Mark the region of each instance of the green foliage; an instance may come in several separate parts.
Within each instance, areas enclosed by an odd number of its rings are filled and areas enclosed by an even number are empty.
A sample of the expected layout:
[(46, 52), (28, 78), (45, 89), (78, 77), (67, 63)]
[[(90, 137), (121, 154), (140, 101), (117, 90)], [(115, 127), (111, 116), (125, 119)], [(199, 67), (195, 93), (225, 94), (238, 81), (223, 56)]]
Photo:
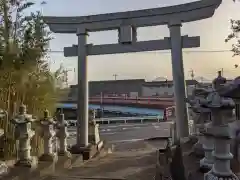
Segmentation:
[(65, 74), (62, 68), (54, 73), (50, 72), (48, 63), (45, 61), (49, 46), (49, 42), (51, 39), (50, 32), (46, 30), (46, 26), (43, 21), (42, 16), (40, 12), (31, 13), (28, 17), (24, 16), (24, 11), (35, 4), (25, 0), (2, 0), (0, 3), (0, 17), (2, 21), (0, 25), (0, 108), (6, 109), (11, 115), (13, 112), (13, 103), (18, 105), (22, 103), (26, 104), (29, 112), (38, 115), (43, 109), (47, 108), (51, 111), (54, 110), (54, 106), (58, 96), (58, 89), (55, 87), (56, 83), (64, 79)]
[(232, 33), (228, 35), (228, 36), (225, 40), (225, 42), (227, 42), (231, 40), (235, 40), (236, 41), (232, 46), (232, 50), (234, 54), (234, 56), (236, 55), (240, 55), (240, 40), (239, 36), (240, 28), (240, 20), (231, 20), (231, 27)]
[[(233, 56), (240, 55), (240, 40), (239, 36), (240, 30), (240, 20), (235, 20), (231, 19), (230, 21), (231, 25), (231, 29), (232, 31), (225, 40), (225, 42), (229, 42), (231, 40), (235, 40), (235, 41), (232, 46)], [(238, 65), (235, 65), (235, 67), (238, 67)], [(236, 2), (236, 0), (232, 0), (235, 2)]]

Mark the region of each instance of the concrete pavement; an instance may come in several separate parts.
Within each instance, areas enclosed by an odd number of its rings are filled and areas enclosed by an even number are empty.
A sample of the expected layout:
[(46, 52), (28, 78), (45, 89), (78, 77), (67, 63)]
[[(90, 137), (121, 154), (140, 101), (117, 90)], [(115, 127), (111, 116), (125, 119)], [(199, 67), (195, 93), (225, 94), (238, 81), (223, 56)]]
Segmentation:
[(156, 150), (163, 145), (162, 141), (155, 142), (149, 141), (135, 141), (137, 142), (132, 142), (118, 143), (116, 151), (111, 154), (109, 154), (105, 157), (98, 157), (87, 162), (81, 166), (74, 166), (70, 169), (64, 172), (58, 172), (51, 176), (46, 177), (42, 180), (54, 180), (52, 179), (61, 180), (87, 180), (85, 179), (92, 180), (141, 180), (154, 179), (156, 167)]
[[(100, 135), (103, 140), (105, 140), (110, 143), (113, 143), (128, 142), (141, 140), (156, 137), (163, 137), (170, 136), (170, 123), (166, 122), (162, 122), (158, 123), (144, 123), (124, 124), (112, 124), (100, 125), (99, 129)], [(69, 144), (73, 144), (75, 143), (76, 131), (76, 127), (69, 127), (69, 131), (70, 137), (69, 135), (68, 142)]]
[[(170, 123), (160, 122), (162, 123), (123, 124), (116, 124), (100, 125), (99, 132), (100, 130), (101, 139), (105, 139), (109, 143), (114, 145), (114, 151), (106, 156), (102, 157), (100, 156), (89, 161), (88, 161), (83, 165), (75, 165), (69, 169), (65, 171), (57, 172), (53, 175), (45, 177), (44, 180), (51, 180), (56, 179), (60, 180), (91, 179), (109, 179), (122, 180), (126, 179), (131, 180), (139, 180), (154, 179), (156, 167), (156, 150), (161, 147), (166, 147), (167, 140), (147, 141), (141, 139), (147, 139), (147, 138), (164, 136), (165, 137), (170, 135)], [(69, 130), (70, 136), (68, 139), (68, 143), (72, 144), (76, 143), (76, 127), (70, 127)]]

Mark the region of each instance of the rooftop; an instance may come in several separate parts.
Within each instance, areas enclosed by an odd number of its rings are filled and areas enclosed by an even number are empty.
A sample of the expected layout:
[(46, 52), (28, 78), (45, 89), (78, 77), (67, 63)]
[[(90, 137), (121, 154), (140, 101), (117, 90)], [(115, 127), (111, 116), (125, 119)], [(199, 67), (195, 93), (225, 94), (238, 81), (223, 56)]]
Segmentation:
[[(125, 83), (123, 84), (130, 83), (128, 84), (133, 83), (144, 83), (146, 82), (145, 79), (125, 79), (121, 80), (110, 80), (94, 81), (89, 81), (89, 84), (110, 84)], [(75, 88), (77, 87), (77, 83), (76, 85), (71, 85), (70, 88)]]
[[(163, 85), (173, 85), (173, 81), (171, 80), (165, 80), (163, 81), (158, 81), (146, 82), (142, 85), (144, 86), (151, 87), (157, 87)], [(186, 81), (186, 85), (195, 85), (199, 84), (199, 82), (195, 80), (186, 80), (185, 83)]]

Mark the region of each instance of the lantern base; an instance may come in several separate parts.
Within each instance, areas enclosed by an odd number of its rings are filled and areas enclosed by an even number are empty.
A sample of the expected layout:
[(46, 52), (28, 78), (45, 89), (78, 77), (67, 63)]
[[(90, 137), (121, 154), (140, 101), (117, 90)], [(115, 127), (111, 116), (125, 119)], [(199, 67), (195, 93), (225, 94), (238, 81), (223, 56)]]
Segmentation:
[(43, 154), (39, 159), (39, 161), (45, 161), (52, 162), (56, 162), (57, 160), (57, 156), (54, 152), (53, 154)]
[(212, 169), (213, 163), (212, 161), (205, 158), (204, 157), (201, 161), (200, 159), (200, 171), (204, 173), (206, 173), (210, 171)]
[(15, 166), (28, 167), (30, 168), (38, 166), (37, 165), (37, 163), (36, 159), (32, 158), (28, 158), (30, 159), (21, 159), (16, 162)]
[(8, 168), (6, 164), (4, 162), (0, 161), (0, 178), (3, 174), (4, 175), (8, 173)]
[(102, 149), (104, 145), (104, 142), (102, 141), (100, 141), (96, 144), (90, 144), (86, 147), (80, 147), (77, 145), (72, 146), (71, 149), (71, 153), (74, 154), (82, 154), (83, 156), (83, 160), (87, 160), (90, 159), (98, 154)]
[(221, 179), (228, 180), (239, 180), (239, 179), (233, 172), (232, 174), (228, 176), (218, 175), (214, 173), (213, 172), (212, 170), (210, 171), (204, 175), (204, 180), (223, 180)]
[(60, 156), (64, 156), (70, 158), (72, 157), (72, 155), (69, 151), (65, 150), (67, 151), (59, 151), (58, 154)]
[(193, 150), (196, 156), (200, 157), (204, 157), (204, 152), (203, 145), (198, 141), (195, 145), (194, 143)]

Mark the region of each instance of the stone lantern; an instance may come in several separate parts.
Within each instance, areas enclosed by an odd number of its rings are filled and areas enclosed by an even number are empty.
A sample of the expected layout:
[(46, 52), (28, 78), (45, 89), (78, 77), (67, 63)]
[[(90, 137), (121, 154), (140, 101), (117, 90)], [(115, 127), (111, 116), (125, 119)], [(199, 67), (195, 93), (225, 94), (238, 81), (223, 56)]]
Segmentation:
[[(5, 174), (7, 173), (8, 169), (7, 165), (3, 162), (1, 160), (0, 162), (0, 177)], [(0, 109), (0, 121), (3, 120), (7, 115), (5, 111), (4, 113), (4, 111)], [(4, 136), (4, 130), (2, 129), (0, 129), (0, 138)]]
[(218, 75), (217, 78), (214, 79), (212, 83), (214, 89), (218, 89), (222, 87), (222, 84), (223, 86), (226, 82), (227, 81), (226, 78), (225, 79), (222, 75), (222, 72), (220, 71), (218, 71)]
[(233, 82), (235, 88), (232, 89), (234, 89), (232, 93), (232, 96), (231, 96), (233, 99), (235, 103), (235, 110), (236, 120), (240, 121), (240, 76), (236, 78), (235, 78)]
[[(191, 109), (193, 113), (193, 118), (195, 130), (195, 135), (197, 136), (198, 140), (198, 142), (193, 146), (195, 154), (200, 156), (204, 155), (204, 150), (203, 145), (205, 148), (205, 155), (206, 159), (208, 156), (206, 153), (208, 153), (206, 148), (208, 139), (205, 135), (204, 137), (205, 129), (205, 123), (210, 120), (209, 117), (210, 117), (210, 113), (209, 109), (203, 108), (202, 105), (203, 104), (206, 102), (206, 98), (205, 98), (209, 92), (208, 91), (207, 89), (201, 88), (197, 88), (193, 91), (194, 97), (193, 95), (193, 99), (189, 100), (188, 101), (191, 106)], [(206, 161), (207, 162), (210, 160)]]
[(222, 90), (220, 91), (222, 92), (219, 92), (224, 94), (224, 97), (232, 98), (234, 100), (235, 104), (235, 112), (236, 120), (240, 120), (240, 76), (236, 78), (231, 82), (231, 83)]
[(71, 157), (71, 153), (67, 150), (68, 146), (67, 143), (67, 139), (69, 135), (67, 128), (68, 125), (66, 121), (65, 120), (64, 115), (65, 114), (61, 113), (57, 116), (58, 123), (57, 121), (57, 130), (58, 128), (56, 135), (58, 139), (59, 143), (58, 155), (62, 156)]
[(217, 179), (221, 179), (238, 180), (237, 176), (233, 173), (230, 167), (230, 161), (233, 157), (233, 156), (230, 151), (230, 145), (231, 135), (230, 137), (228, 122), (227, 122), (223, 119), (225, 111), (231, 111), (234, 107), (234, 103), (233, 105), (232, 101), (226, 100), (220, 96), (218, 92), (212, 92), (208, 97), (209, 102), (207, 106), (211, 110), (212, 122), (212, 126), (208, 127), (209, 132), (213, 135), (214, 139), (214, 152), (213, 150), (214, 163), (211, 170), (207, 173), (204, 175), (204, 179), (207, 180)]
[[(200, 113), (199, 122), (199, 128), (200, 140), (199, 145), (197, 144), (194, 145), (195, 150), (199, 149), (200, 144), (202, 144), (202, 147), (204, 151), (204, 158), (200, 160), (200, 169), (204, 171), (209, 170), (211, 169), (214, 162), (214, 159), (212, 155), (212, 151), (214, 150), (214, 140), (212, 135), (209, 131), (209, 127), (211, 127), (212, 122), (205, 123), (210, 120), (210, 109), (205, 105), (208, 103), (207, 99), (202, 99), (199, 101), (199, 105), (198, 112)], [(207, 92), (207, 90), (205, 93), (206, 96)]]
[[(214, 162), (214, 158), (212, 154), (212, 153), (214, 149), (214, 139), (209, 129), (209, 126), (210, 128), (212, 124), (211, 122), (206, 124), (205, 125), (203, 129), (200, 129), (200, 133), (202, 134), (202, 138), (201, 141), (204, 152), (204, 158), (200, 160), (200, 169), (204, 171), (209, 171), (212, 167)], [(206, 108), (202, 108), (201, 112), (202, 118), (209, 118), (210, 114), (210, 110)]]
[(100, 142), (99, 129), (99, 124), (96, 124), (95, 120), (94, 122), (96, 111), (94, 110), (90, 110), (89, 115), (89, 140), (91, 144), (96, 145)]
[(205, 156), (200, 162), (200, 166), (203, 167), (211, 167), (213, 160), (211, 153), (213, 149), (213, 140), (211, 136), (209, 136), (206, 130), (206, 125), (207, 127), (210, 123), (205, 124), (208, 120), (209, 121), (210, 112), (209, 109), (205, 108), (202, 108), (201, 106), (197, 109), (196, 113), (198, 113), (198, 117), (196, 125), (198, 140), (198, 142), (193, 146), (194, 150), (195, 153), (200, 156), (204, 154)]
[[(4, 120), (4, 119), (6, 116), (7, 115), (5, 111), (4, 113), (4, 111), (0, 109), (0, 121)], [(0, 129), (0, 136), (1, 140), (4, 135), (4, 129)]]
[(221, 89), (220, 93), (226, 98), (230, 98), (234, 101), (235, 105), (235, 117), (234, 114), (232, 112), (228, 113), (228, 116), (231, 115), (231, 116), (227, 118), (231, 120), (231, 121), (229, 124), (230, 130), (230, 134), (232, 139), (234, 139), (234, 141), (232, 143), (232, 151), (236, 160), (237, 158), (240, 163), (240, 146), (239, 148), (240, 142), (240, 77), (238, 77), (228, 84), (228, 85)]
[(44, 161), (56, 161), (57, 159), (56, 153), (53, 152), (53, 138), (56, 134), (54, 129), (54, 125), (57, 123), (49, 116), (49, 111), (47, 110), (44, 111), (44, 116), (40, 121), (41, 130), (39, 131), (42, 133), (40, 133), (44, 140), (44, 153), (39, 159), (39, 160)]
[(30, 142), (35, 133), (32, 129), (32, 123), (34, 120), (32, 117), (32, 115), (26, 113), (26, 107), (25, 105), (21, 105), (19, 108), (19, 114), (15, 116), (12, 120), (12, 122), (15, 126), (15, 137), (18, 141), (19, 139), (19, 147), (18, 149), (19, 159), (15, 165), (18, 166), (33, 167), (31, 166), (35, 165), (35, 162), (33, 158), (30, 153), (31, 149), (31, 145)]

